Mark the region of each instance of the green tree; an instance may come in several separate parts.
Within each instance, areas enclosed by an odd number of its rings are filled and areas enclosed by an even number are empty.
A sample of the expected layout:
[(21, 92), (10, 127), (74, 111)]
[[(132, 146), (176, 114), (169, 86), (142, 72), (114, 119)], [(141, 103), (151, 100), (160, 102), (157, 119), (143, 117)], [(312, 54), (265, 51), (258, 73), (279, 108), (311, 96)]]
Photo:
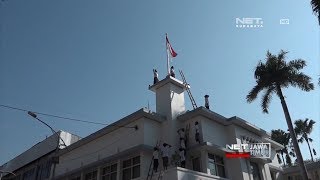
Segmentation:
[(282, 90), (283, 88), (287, 88), (290, 86), (297, 87), (304, 91), (309, 91), (314, 89), (314, 85), (311, 82), (311, 78), (300, 71), (302, 69), (306, 66), (305, 60), (300, 59), (292, 60), (288, 62), (285, 61), (287, 52), (281, 50), (277, 55), (273, 55), (268, 51), (266, 55), (266, 61), (264, 64), (261, 60), (258, 64), (255, 69), (254, 76), (256, 84), (246, 97), (248, 102), (250, 103), (255, 100), (260, 92), (264, 90), (264, 94), (261, 100), (261, 106), (264, 113), (268, 113), (268, 108), (273, 94), (275, 93), (280, 99), (283, 110), (294, 148), (301, 171), (302, 179), (307, 180), (308, 178), (306, 170), (296, 136), (292, 123), (289, 111)]
[(313, 13), (317, 16), (319, 24), (320, 24), (320, 0), (311, 0), (311, 4)]
[[(286, 161), (288, 164), (288, 155), (290, 159), (288, 148), (287, 150), (287, 148), (289, 144), (290, 139), (290, 135), (284, 131), (280, 129), (276, 129), (278, 130), (272, 130), (271, 133), (271, 139), (275, 141), (284, 146), (284, 148), (279, 150), (280, 151), (276, 151), (281, 154), (283, 164), (286, 165)], [(286, 154), (286, 160), (284, 158), (284, 154)], [(291, 163), (291, 158), (290, 161)]]
[(294, 122), (295, 126), (295, 131), (298, 136), (301, 136), (298, 138), (298, 142), (301, 143), (303, 143), (305, 140), (308, 146), (311, 157), (311, 160), (314, 161), (312, 153), (310, 146), (310, 142), (314, 141), (313, 140), (313, 139), (309, 137), (309, 136), (313, 129), (313, 124), (314, 126), (315, 122), (316, 121), (310, 120), (307, 118), (304, 120), (300, 120), (302, 119), (297, 120)]
[(289, 166), (292, 166), (292, 161), (288, 153), (286, 155), (286, 161)]

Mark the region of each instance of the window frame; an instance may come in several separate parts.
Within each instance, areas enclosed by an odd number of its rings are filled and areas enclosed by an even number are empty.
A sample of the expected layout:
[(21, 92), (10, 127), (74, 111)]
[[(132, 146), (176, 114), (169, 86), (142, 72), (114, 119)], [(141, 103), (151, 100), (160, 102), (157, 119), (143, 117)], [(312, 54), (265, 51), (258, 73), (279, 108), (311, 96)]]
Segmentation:
[[(129, 178), (130, 180), (135, 179), (141, 177), (141, 156), (139, 155), (135, 155), (137, 156), (133, 156), (129, 158), (127, 158), (121, 161), (121, 177), (120, 179), (124, 180), (124, 175), (125, 175), (124, 171), (128, 171), (129, 169), (130, 174), (130, 178)], [(139, 167), (139, 172), (138, 176), (135, 177), (134, 174), (134, 168), (136, 168)], [(124, 167), (124, 162), (127, 162), (125, 161), (130, 161), (130, 164)], [(135, 163), (134, 162), (135, 158), (138, 158), (139, 159), (138, 163), (133, 164)]]
[[(221, 156), (216, 154), (210, 153), (208, 153), (208, 160), (207, 165), (208, 163), (209, 174), (212, 175), (221, 177), (226, 178), (226, 172), (225, 163), (225, 159)], [(214, 164), (213, 165), (215, 169), (215, 174), (213, 174), (211, 173), (211, 169), (209, 168), (210, 164)], [(219, 168), (217, 167), (222, 167), (223, 171), (223, 174), (220, 174)], [(222, 160), (222, 163), (217, 161), (217, 157), (219, 157), (220, 160)], [(213, 159), (211, 158), (212, 156), (213, 158)]]
[[(197, 172), (201, 172), (201, 168), (202, 170), (201, 165), (201, 157), (197, 156), (197, 157), (192, 158), (192, 170)], [(199, 170), (196, 170), (195, 165), (195, 161), (200, 161), (196, 163), (199, 163)]]
[(253, 176), (254, 176), (254, 175), (253, 171), (251, 167), (253, 167), (252, 164), (256, 166), (257, 167), (257, 171), (258, 175), (257, 173), (258, 177), (258, 180), (263, 180), (262, 176), (261, 169), (258, 163), (250, 161), (250, 172), (252, 176), (253, 178), (256, 178), (254, 177)]
[[(100, 179), (103, 180), (103, 178), (107, 178), (108, 179), (107, 175), (108, 177), (109, 175), (109, 180), (113, 174), (116, 174), (116, 180), (117, 180), (119, 170), (118, 167), (118, 162), (113, 162), (111, 163), (107, 163), (109, 164), (102, 166), (104, 167), (101, 167), (100, 175)], [(107, 169), (106, 172), (107, 173), (104, 173), (104, 169), (108, 168), (108, 167), (110, 168), (110, 172), (107, 172)], [(112, 171), (112, 166), (114, 166), (115, 164), (116, 168), (115, 171)]]
[[(98, 178), (98, 169), (91, 169), (93, 170), (86, 171), (83, 175), (84, 180), (97, 180)], [(92, 177), (88, 179), (87, 178), (86, 176), (89, 174), (92, 174), (92, 176), (94, 172), (95, 174), (95, 178)]]

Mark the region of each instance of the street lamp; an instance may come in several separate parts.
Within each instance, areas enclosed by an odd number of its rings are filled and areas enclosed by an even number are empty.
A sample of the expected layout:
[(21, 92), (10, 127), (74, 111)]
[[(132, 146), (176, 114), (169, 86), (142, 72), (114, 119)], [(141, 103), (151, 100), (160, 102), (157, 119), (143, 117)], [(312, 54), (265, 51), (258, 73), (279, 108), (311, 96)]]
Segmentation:
[[(49, 127), (53, 134), (57, 134), (59, 138), (63, 143), (63, 144), (66, 148), (66, 145), (64, 141), (52, 127), (40, 119), (38, 118), (36, 114), (30, 111), (28, 111), (28, 114), (45, 125), (48, 127)], [(59, 147), (59, 142), (58, 145)]]
[[(45, 122), (38, 118), (36, 113), (29, 111), (28, 110), (28, 115), (29, 115), (43, 124), (47, 126), (51, 130), (53, 134), (57, 134), (57, 135), (61, 141), (62, 141), (64, 146), (65, 146), (66, 149), (67, 147), (67, 146), (63, 139), (60, 136), (52, 127)], [(52, 158), (54, 165), (53, 171), (52, 174), (52, 178), (50, 179), (53, 179), (55, 171), (56, 165), (57, 164), (59, 163), (59, 157), (55, 156)], [(55, 152), (57, 156), (58, 152), (60, 143), (58, 141), (57, 146)]]

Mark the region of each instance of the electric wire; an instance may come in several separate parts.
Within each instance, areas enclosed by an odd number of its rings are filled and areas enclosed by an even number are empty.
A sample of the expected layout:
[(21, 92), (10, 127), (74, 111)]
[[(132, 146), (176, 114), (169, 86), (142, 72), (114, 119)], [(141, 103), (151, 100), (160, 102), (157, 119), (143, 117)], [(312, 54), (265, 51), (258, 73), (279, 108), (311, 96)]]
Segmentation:
[(34, 111), (32, 111), (16, 107), (0, 104), (0, 107), (21, 111), (27, 112), (31, 112), (37, 114), (45, 116), (50, 117), (61, 119), (72, 121), (84, 123), (100, 125), (109, 126), (121, 127), (126, 128), (138, 128), (135, 126), (128, 126), (112, 125), (104, 123), (89, 121), (80, 119), (72, 118), (61, 116), (45, 113)]

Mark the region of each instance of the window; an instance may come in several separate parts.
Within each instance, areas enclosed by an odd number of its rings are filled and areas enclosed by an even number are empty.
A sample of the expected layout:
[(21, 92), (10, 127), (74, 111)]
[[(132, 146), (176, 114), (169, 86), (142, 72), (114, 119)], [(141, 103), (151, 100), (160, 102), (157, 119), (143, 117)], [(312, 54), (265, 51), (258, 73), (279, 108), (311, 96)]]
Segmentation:
[(198, 157), (193, 159), (192, 160), (192, 166), (194, 171), (196, 171), (200, 172), (201, 171), (200, 166), (200, 158)]
[(96, 170), (89, 172), (85, 174), (85, 180), (97, 180), (97, 170)]
[(102, 171), (102, 175), (101, 173), (102, 180), (117, 180), (117, 163), (110, 165), (103, 168)]
[(253, 180), (261, 180), (260, 172), (258, 164), (253, 162), (250, 162), (250, 166), (251, 172), (253, 176)]
[(210, 170), (210, 174), (213, 175), (219, 176), (222, 177), (226, 177), (225, 172), (224, 162), (223, 157), (217, 155), (209, 154), (208, 155), (209, 158), (208, 163), (208, 167)]
[(129, 180), (140, 177), (140, 156), (139, 156), (123, 161), (122, 164), (122, 179), (125, 180)]

